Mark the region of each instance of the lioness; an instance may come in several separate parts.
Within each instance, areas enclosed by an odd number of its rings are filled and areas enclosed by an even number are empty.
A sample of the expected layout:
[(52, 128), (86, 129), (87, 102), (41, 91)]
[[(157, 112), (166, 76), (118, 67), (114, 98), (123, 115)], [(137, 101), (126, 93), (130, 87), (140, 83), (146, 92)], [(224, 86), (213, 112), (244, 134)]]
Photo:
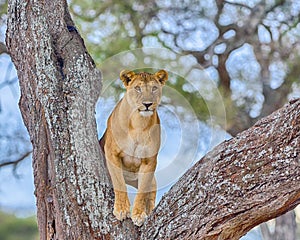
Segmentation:
[(160, 120), (158, 116), (157, 109), (161, 99), (162, 88), (168, 78), (168, 74), (165, 70), (161, 70), (153, 74), (144, 72), (136, 73), (132, 71), (125, 70), (120, 73), (120, 78), (126, 88), (126, 93), (116, 106), (110, 116), (107, 122), (107, 128), (100, 142), (104, 149), (107, 167), (112, 180), (115, 195), (114, 208), (113, 213), (117, 219), (121, 221), (130, 216), (130, 205), (125, 184), (128, 184), (138, 189), (137, 194), (135, 198), (131, 216), (133, 223), (138, 226), (142, 225), (146, 218), (154, 208), (156, 195), (156, 181), (154, 175), (157, 162), (157, 156), (160, 146)]

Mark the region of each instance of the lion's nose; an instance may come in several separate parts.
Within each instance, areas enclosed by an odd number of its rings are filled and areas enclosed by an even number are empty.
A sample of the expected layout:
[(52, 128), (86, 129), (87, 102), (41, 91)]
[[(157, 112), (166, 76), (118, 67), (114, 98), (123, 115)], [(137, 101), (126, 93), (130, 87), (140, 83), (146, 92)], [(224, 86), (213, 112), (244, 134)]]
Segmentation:
[(151, 102), (143, 102), (143, 104), (146, 108), (147, 111), (148, 109), (153, 103)]

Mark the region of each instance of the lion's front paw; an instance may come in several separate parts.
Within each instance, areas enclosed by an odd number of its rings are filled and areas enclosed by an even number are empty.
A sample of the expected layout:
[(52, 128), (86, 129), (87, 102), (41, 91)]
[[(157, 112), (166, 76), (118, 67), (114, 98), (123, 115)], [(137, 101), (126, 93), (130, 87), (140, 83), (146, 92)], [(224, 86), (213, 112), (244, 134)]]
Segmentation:
[(130, 204), (128, 200), (126, 199), (122, 201), (123, 202), (119, 201), (115, 202), (114, 207), (113, 213), (116, 218), (121, 221), (125, 219), (130, 217)]
[(134, 224), (138, 226), (141, 226), (143, 224), (147, 217), (147, 215), (144, 211), (142, 212), (136, 211), (132, 213), (131, 218)]
[(125, 219), (130, 217), (130, 211), (125, 209), (126, 210), (122, 209), (124, 210), (119, 210), (115, 208), (114, 209), (113, 213), (116, 218), (121, 221), (123, 221)]

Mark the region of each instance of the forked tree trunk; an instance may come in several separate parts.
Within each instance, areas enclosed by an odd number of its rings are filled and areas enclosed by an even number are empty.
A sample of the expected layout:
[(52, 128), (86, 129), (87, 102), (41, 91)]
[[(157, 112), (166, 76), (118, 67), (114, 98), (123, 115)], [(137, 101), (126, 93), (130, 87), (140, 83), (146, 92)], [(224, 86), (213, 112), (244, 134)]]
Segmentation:
[(33, 161), (38, 213), (37, 213), (39, 229), (41, 239), (162, 239), (238, 239), (254, 226), (294, 208), (300, 201), (300, 149), (300, 100), (295, 101), (259, 122), (253, 127), (234, 138), (219, 145), (209, 153), (182, 177), (163, 198), (143, 226), (138, 228), (129, 220), (122, 222), (117, 221), (112, 214), (113, 194), (110, 181), (107, 175), (97, 139), (94, 111), (100, 88), (100, 75), (86, 49), (80, 36), (76, 30), (68, 12), (66, 1), (18, 0), (9, 0), (7, 45), (18, 72), (21, 89), (20, 107), (33, 144)]

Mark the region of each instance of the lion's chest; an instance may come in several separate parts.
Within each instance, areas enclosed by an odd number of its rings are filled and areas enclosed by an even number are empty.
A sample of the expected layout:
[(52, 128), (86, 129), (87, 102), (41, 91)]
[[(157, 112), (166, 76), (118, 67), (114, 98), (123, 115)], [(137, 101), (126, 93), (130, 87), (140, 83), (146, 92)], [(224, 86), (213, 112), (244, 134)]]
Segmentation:
[(142, 159), (150, 155), (148, 149), (150, 148), (146, 146), (148, 145), (144, 145), (135, 141), (132, 141), (132, 139), (127, 141), (130, 144), (127, 144), (126, 148), (124, 148), (121, 155), (122, 157), (122, 161), (124, 168), (131, 172), (138, 172), (139, 170), (139, 168), (142, 163)]
[[(122, 148), (122, 152), (127, 156), (132, 158), (133, 163), (137, 162), (135, 159), (147, 158), (152, 157), (157, 153), (158, 149), (155, 143), (154, 139), (152, 139), (150, 134), (147, 132), (136, 132), (130, 133), (130, 131), (126, 138), (126, 145)], [(159, 141), (159, 139), (156, 140)]]

